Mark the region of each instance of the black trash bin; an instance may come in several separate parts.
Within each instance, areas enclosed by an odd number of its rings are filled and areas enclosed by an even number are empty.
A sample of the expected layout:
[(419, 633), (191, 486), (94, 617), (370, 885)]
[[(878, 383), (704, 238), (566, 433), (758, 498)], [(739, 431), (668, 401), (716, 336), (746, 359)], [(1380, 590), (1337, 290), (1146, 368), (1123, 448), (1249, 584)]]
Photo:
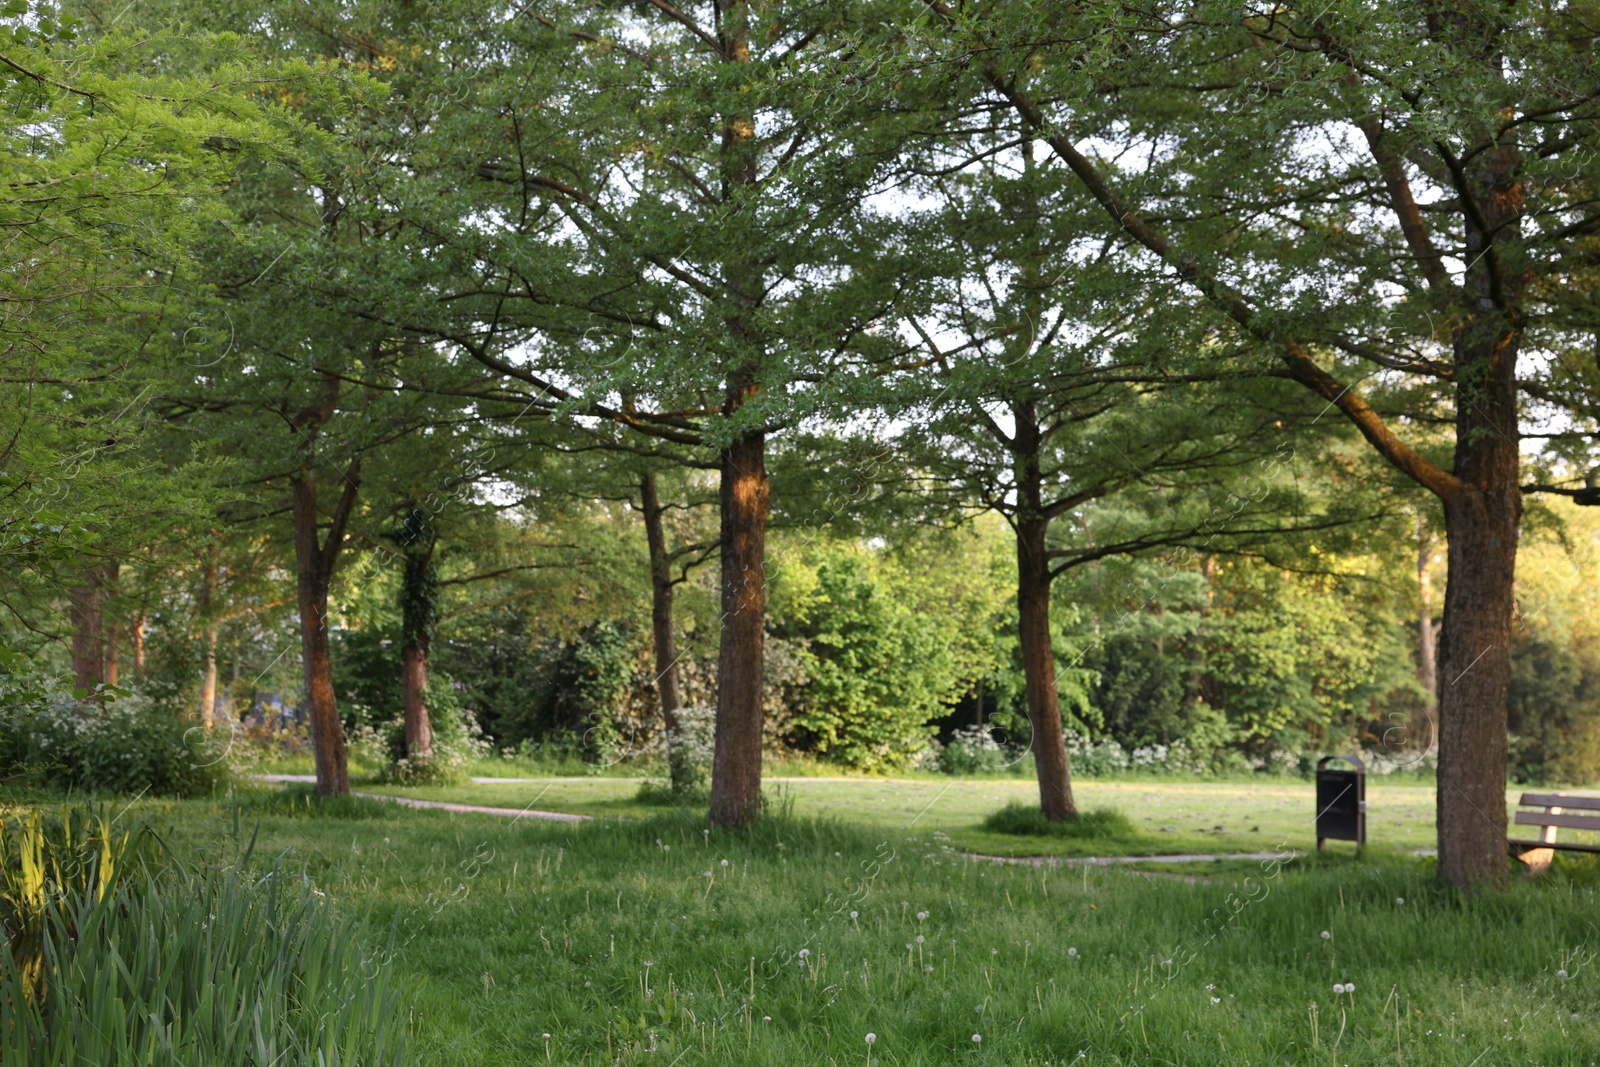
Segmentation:
[[(1316, 823), (1317, 849), (1322, 850), (1327, 839), (1352, 841), (1364, 845), (1366, 836), (1365, 765), (1359, 757), (1350, 755), (1329, 755), (1319, 760), (1316, 769)], [(1344, 761), (1352, 765), (1352, 769), (1328, 767), (1332, 761)]]

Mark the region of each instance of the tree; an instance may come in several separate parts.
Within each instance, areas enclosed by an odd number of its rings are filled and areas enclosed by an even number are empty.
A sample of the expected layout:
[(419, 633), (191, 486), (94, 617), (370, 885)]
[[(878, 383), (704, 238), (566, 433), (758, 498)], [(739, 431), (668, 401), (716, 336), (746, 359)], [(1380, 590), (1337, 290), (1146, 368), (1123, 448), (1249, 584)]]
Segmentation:
[[(1068, 12), (1013, 5), (970, 16), (935, 0), (924, 7), (985, 95), (1005, 102), (1054, 153), (1060, 177), (1095, 199), (1125, 256), (1159, 264), (1226, 316), (1238, 340), (1272, 357), (1284, 375), (1336, 408), (1384, 459), (1437, 497), (1444, 510), (1450, 564), (1440, 641), (1439, 872), (1444, 881), (1466, 887), (1504, 884), (1506, 713), (1515, 556), (1522, 502), (1518, 390), (1569, 405), (1585, 389), (1584, 375), (1565, 372), (1518, 381), (1518, 355), (1592, 328), (1592, 311), (1573, 308), (1561, 293), (1592, 269), (1595, 224), (1586, 164), (1595, 143), (1594, 61), (1578, 9), (1516, 4), (1497, 7), (1368, 3), (1245, 14), (1225, 4), (1110, 12), (1094, 6)], [(1442, 416), (1455, 423), (1454, 460), (1442, 463), (1406, 439), (1406, 422)], [(1587, 501), (1592, 490), (1540, 482), (1547, 489)]]
[(908, 326), (925, 348), (923, 364), (898, 377), (915, 414), (901, 437), (927, 471), (935, 494), (1002, 515), (1015, 534), (1017, 630), (1042, 813), (1054, 822), (1076, 818), (1057, 682), (1084, 657), (1064, 665), (1056, 656), (1051, 618), (1051, 588), (1062, 573), (1112, 558), (1182, 548), (1214, 554), (1326, 527), (1337, 519), (1308, 515), (1288, 486), (1284, 422), (1301, 420), (1271, 381), (1250, 383), (1228, 366), (1210, 316), (1161, 279), (1105, 255), (1104, 240), (1082, 197), (1036, 162), (1033, 135), (1003, 108), (962, 109), (946, 103), (931, 113), (942, 134), (903, 164), (934, 208), (907, 221), (919, 236), (922, 299), (907, 300)]
[(0, 425), (0, 555), (5, 561), (5, 594), (17, 618), (35, 620), (35, 601), (65, 585), (75, 682), (86, 690), (110, 679), (118, 665), (114, 619), (109, 647), (102, 607), (114, 589), (118, 562), (180, 520), (204, 512), (204, 468), (187, 455), (170, 464), (149, 465), (143, 451), (160, 432), (145, 403), (148, 384), (184, 346), (180, 336), (196, 291), (205, 287), (192, 242), (205, 226), (226, 215), (220, 193), (243, 164), (297, 154), (304, 142), (304, 128), (274, 93), (330, 104), (343, 91), (339, 81), (300, 62), (267, 63), (234, 36), (170, 31), (80, 38), (76, 22), (48, 3), (9, 8), (0, 21), (0, 164), (10, 177), (0, 194), (0, 224), (7, 234), (5, 270), (0, 273), (3, 414)]
[[(384, 306), (379, 313), (408, 330), (447, 342), (496, 376), (479, 389), (505, 400), (525, 391), (531, 404), (622, 425), (643, 436), (709, 453), (720, 472), (722, 612), (711, 817), (718, 825), (746, 826), (759, 815), (769, 435), (825, 402), (819, 384), (862, 339), (885, 300), (877, 278), (864, 283), (844, 265), (864, 259), (862, 191), (878, 160), (837, 137), (838, 122), (820, 122), (811, 89), (826, 56), (806, 65), (832, 17), (822, 11), (758, 9), (740, 0), (709, 4), (642, 11), (583, 4), (522, 8), (475, 43), (467, 66), (494, 76), (475, 91), (496, 104), (436, 117), (437, 152), (408, 195), (410, 256), (453, 266), (454, 284), (422, 288), (432, 305)], [(414, 192), (425, 185), (449, 191), (449, 207), (431, 215), (433, 201)], [(647, 107), (633, 107), (639, 84), (655, 85)]]

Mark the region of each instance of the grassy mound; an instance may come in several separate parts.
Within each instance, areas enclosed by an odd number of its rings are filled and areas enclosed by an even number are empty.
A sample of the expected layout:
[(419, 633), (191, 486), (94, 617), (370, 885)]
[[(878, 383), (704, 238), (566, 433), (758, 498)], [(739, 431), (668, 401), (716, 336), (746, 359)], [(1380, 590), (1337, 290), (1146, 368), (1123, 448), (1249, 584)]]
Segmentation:
[(1121, 842), (1131, 841), (1139, 836), (1130, 820), (1115, 809), (1101, 809), (1080, 813), (1076, 820), (1061, 822), (1047, 820), (1040, 809), (1013, 802), (985, 817), (982, 826), (990, 831), (1013, 835), (1081, 839), (1103, 838)]

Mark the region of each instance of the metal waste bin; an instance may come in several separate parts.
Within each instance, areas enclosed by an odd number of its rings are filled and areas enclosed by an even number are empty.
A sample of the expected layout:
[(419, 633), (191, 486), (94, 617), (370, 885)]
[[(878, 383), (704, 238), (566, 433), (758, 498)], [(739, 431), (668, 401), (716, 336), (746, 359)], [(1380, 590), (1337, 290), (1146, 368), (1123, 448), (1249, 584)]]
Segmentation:
[[(1366, 836), (1365, 765), (1359, 757), (1350, 755), (1329, 755), (1319, 760), (1316, 767), (1316, 823), (1317, 849), (1322, 850), (1327, 839), (1354, 841), (1364, 845)], [(1331, 761), (1347, 761), (1354, 769), (1328, 767)]]

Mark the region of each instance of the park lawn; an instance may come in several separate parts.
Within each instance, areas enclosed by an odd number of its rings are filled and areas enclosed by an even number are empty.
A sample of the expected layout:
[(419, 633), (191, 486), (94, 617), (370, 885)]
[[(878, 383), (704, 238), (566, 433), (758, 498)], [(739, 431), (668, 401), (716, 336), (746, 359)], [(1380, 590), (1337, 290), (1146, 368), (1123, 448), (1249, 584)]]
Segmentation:
[[(1129, 818), (1138, 832), (1135, 838), (1052, 839), (1003, 835), (981, 829), (982, 817), (1012, 802), (1037, 805), (1037, 784), (1021, 780), (806, 778), (767, 782), (769, 799), (798, 816), (835, 818), (872, 827), (941, 832), (959, 849), (991, 855), (1118, 855), (1271, 851), (1286, 848), (1304, 852), (1314, 848), (1314, 787), (1310, 782), (1276, 781), (1254, 784), (1161, 781), (1080, 781), (1073, 786), (1081, 809), (1113, 808)], [(611, 778), (548, 778), (427, 788), (369, 786), (362, 790), (499, 807), (544, 809), (606, 817), (643, 818), (672, 813), (693, 823), (702, 816), (697, 805), (670, 812), (638, 801), (638, 780)], [(1434, 787), (1368, 780), (1369, 842), (1377, 850), (1405, 853), (1434, 845)], [(1508, 790), (1508, 804), (1521, 793)]]
[(375, 801), (320, 806), (303, 796), (260, 790), (239, 801), (143, 802), (166, 825), (175, 850), (233, 856), (255, 834), (254, 860), (304, 872), (341, 907), (363, 914), (375, 945), (389, 941), (399, 975), (414, 981), (414, 1031), (422, 1051), (437, 1064), (866, 1064), (870, 1031), (874, 1061), (885, 1065), (976, 1064), (1590, 1064), (1600, 1043), (1600, 973), (1594, 969), (1600, 863), (1562, 857), (1549, 878), (1467, 901), (1435, 888), (1428, 859), (1335, 857), (1229, 867), (1228, 876), (1194, 882), (1086, 867), (1069, 870), (969, 862), (933, 828), (774, 817), (750, 835), (711, 830), (674, 814), (649, 822), (548, 823), (400, 808)]

